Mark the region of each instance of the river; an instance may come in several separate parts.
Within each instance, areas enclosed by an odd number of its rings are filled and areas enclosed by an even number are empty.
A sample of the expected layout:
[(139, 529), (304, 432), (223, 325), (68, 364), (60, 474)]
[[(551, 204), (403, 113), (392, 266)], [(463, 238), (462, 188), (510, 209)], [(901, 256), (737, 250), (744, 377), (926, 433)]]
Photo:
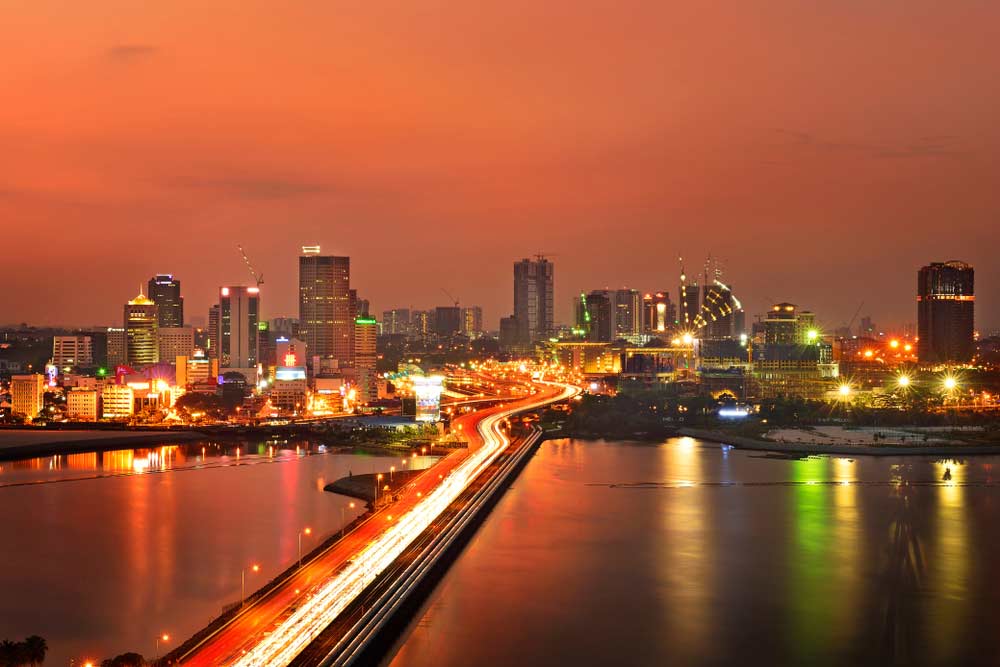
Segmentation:
[(437, 587), (387, 663), (394, 667), (464, 667), (468, 665), (555, 665), (896, 664), (941, 665), (994, 663), (1000, 647), (994, 623), (1000, 616), (1000, 590), (992, 576), (1000, 558), (998, 456), (955, 461), (920, 457), (810, 457), (790, 460), (679, 437), (660, 444), (567, 440), (545, 441)]
[[(51, 647), (45, 664), (62, 665), (102, 659), (131, 650), (151, 658), (157, 651), (157, 636), (170, 636), (159, 648), (161, 654), (203, 627), (228, 604), (239, 602), (244, 569), (248, 594), (296, 561), (301, 531), (308, 527), (312, 534), (302, 535), (302, 551), (307, 552), (363, 511), (364, 504), (323, 490), (324, 485), (343, 476), (405, 467), (400, 460), (354, 450), (341, 453), (307, 441), (216, 443), (208, 441), (0, 462), (0, 639), (19, 640), (32, 633), (43, 636)], [(418, 457), (405, 464), (419, 469), (432, 464), (433, 457)]]

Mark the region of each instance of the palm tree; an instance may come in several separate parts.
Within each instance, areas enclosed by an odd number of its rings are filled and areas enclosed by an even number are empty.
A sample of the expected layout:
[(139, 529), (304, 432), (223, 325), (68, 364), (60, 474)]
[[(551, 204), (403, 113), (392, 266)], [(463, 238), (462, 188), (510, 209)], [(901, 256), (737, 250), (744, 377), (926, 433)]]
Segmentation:
[(17, 644), (9, 640), (0, 641), (0, 667), (14, 667), (16, 663), (17, 653)]
[(34, 635), (28, 637), (24, 640), (25, 656), (32, 666), (43, 663), (48, 649), (46, 640), (40, 636)]

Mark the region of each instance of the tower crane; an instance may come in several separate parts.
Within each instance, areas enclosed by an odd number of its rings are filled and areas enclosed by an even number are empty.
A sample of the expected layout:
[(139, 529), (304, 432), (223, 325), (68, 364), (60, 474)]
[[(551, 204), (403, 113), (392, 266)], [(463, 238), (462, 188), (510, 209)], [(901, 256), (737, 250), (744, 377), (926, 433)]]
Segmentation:
[(443, 292), (452, 300), (454, 307), (459, 307), (459, 299), (455, 298), (452, 294), (442, 287), (441, 290)]
[(237, 247), (250, 273), (256, 282), (258, 290), (264, 282), (262, 274), (258, 274), (252, 265), (250, 260), (242, 245), (238, 245)]

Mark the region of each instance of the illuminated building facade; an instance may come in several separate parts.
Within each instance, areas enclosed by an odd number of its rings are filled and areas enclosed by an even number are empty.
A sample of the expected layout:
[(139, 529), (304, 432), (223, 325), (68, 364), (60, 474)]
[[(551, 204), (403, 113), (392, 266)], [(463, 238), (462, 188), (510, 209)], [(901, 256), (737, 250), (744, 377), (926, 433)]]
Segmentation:
[(482, 308), (479, 306), (468, 306), (461, 309), (461, 333), (470, 338), (477, 338), (483, 334), (483, 323)]
[(968, 363), (975, 353), (974, 332), (974, 268), (970, 265), (957, 260), (923, 266), (918, 273), (917, 299), (918, 305), (918, 357), (921, 363)]
[(148, 282), (147, 293), (150, 299), (158, 306), (158, 323), (160, 328), (171, 327), (182, 327), (184, 323), (183, 303), (180, 281), (168, 274), (154, 275)]
[(205, 382), (218, 376), (218, 361), (201, 356), (177, 356), (175, 360), (176, 386), (183, 389), (191, 385)]
[(109, 327), (106, 332), (106, 363), (112, 367), (125, 364), (127, 362), (126, 345), (126, 336), (124, 327)]
[(671, 331), (675, 327), (676, 317), (676, 308), (670, 299), (668, 290), (645, 294), (642, 301), (643, 315), (643, 332), (650, 335), (654, 335)]
[(194, 329), (190, 326), (180, 326), (178, 327), (159, 327), (158, 332), (159, 359), (173, 364), (178, 356), (192, 356), (194, 348)]
[(642, 334), (643, 312), (643, 297), (638, 291), (633, 289), (624, 288), (615, 290), (611, 294), (613, 309), (614, 337), (618, 338)]
[(411, 320), (411, 314), (409, 309), (394, 309), (383, 311), (382, 320), (382, 334), (407, 334), (410, 332)]
[(522, 343), (529, 344), (546, 339), (552, 335), (554, 330), (554, 264), (542, 256), (537, 256), (534, 260), (524, 259), (514, 264), (514, 316), (517, 322)]
[(133, 388), (127, 385), (107, 384), (102, 390), (101, 395), (102, 417), (106, 419), (116, 419), (127, 418), (133, 415), (135, 410), (135, 394)]
[(682, 281), (679, 294), (680, 298), (679, 303), (679, 311), (678, 316), (680, 328), (685, 331), (692, 331), (695, 326), (695, 319), (697, 318), (700, 308), (700, 301), (701, 291), (697, 283), (686, 283), (682, 274)]
[(276, 407), (295, 412), (300, 412), (305, 409), (308, 397), (308, 385), (305, 366), (296, 366), (294, 367), (277, 367), (275, 374), (275, 380), (271, 386), (270, 395), (271, 404)]
[(615, 311), (611, 293), (606, 290), (594, 290), (582, 298), (581, 306), (584, 310), (584, 318), (587, 334), (587, 339), (593, 342), (610, 342), (615, 336)]
[(86, 335), (75, 335), (73, 336), (53, 336), (53, 344), (52, 363), (61, 370), (68, 368), (88, 367), (92, 366), (94, 361), (92, 336)]
[(260, 316), (260, 302), (259, 287), (230, 286), (220, 288), (219, 307), (219, 345), (218, 356), (220, 369), (254, 369), (258, 362), (258, 335)]
[(100, 417), (99, 394), (95, 389), (81, 388), (74, 388), (66, 395), (66, 415), (68, 419), (78, 421), (96, 421)]
[(435, 422), (440, 420), (440, 399), (443, 389), (444, 377), (436, 376), (416, 376), (412, 378), (416, 404), (416, 421), (425, 422)]
[(352, 301), (350, 286), (350, 257), (321, 255), (319, 246), (304, 246), (299, 261), (299, 337), (306, 341), (312, 356), (336, 359), (339, 364), (347, 365), (351, 364), (353, 351), (352, 340), (357, 296)]
[(378, 390), (376, 378), (377, 357), (376, 346), (378, 327), (376, 319), (358, 317), (355, 322), (355, 332), (354, 336), (355, 346), (355, 367), (358, 371), (359, 396), (366, 402), (377, 400), (378, 396)]
[(124, 308), (124, 322), (126, 353), (127, 364), (133, 367), (138, 367), (155, 364), (159, 361), (159, 348), (158, 331), (159, 327), (158, 308), (152, 300), (140, 292), (138, 296), (127, 303)]
[(207, 351), (209, 358), (218, 359), (219, 345), (219, 338), (220, 330), (219, 326), (220, 320), (220, 315), (219, 304), (214, 304), (209, 308), (208, 321), (208, 336), (209, 342)]
[(12, 413), (23, 415), (30, 420), (35, 419), (43, 408), (43, 403), (45, 387), (45, 376), (41, 374), (12, 375), (10, 387)]

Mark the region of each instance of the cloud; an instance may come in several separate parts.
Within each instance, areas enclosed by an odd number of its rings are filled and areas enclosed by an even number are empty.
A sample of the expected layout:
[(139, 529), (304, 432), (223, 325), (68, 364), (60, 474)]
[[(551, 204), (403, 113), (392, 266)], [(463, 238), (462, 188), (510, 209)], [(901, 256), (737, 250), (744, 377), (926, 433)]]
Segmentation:
[(120, 63), (128, 63), (151, 57), (159, 51), (159, 48), (153, 45), (141, 44), (121, 44), (111, 47), (106, 51), (106, 55), (109, 60)]

